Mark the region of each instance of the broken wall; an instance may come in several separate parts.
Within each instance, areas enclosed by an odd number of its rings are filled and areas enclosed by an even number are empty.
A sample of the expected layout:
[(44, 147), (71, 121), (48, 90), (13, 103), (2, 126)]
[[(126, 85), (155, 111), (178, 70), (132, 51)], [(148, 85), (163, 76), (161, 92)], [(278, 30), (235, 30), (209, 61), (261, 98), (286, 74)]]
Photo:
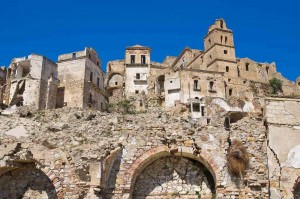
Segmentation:
[(283, 198), (290, 199), (294, 198), (293, 193), (294, 189), (298, 184), (300, 173), (300, 124), (300, 99), (272, 98), (266, 98), (266, 108), (265, 117), (268, 127), (268, 162), (271, 199)]
[(84, 87), (85, 69), (85, 59), (74, 59), (74, 60), (58, 62), (58, 71), (60, 83), (60, 88), (64, 88), (64, 102), (65, 102), (67, 106), (74, 107), (82, 107), (83, 105), (83, 91)]

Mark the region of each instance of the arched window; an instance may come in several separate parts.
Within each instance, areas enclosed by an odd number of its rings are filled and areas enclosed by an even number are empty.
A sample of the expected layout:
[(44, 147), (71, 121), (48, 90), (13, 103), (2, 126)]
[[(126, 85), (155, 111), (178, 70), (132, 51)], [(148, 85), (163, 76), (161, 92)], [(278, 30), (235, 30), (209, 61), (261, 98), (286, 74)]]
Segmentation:
[(269, 72), (269, 67), (267, 65), (266, 69), (267, 75)]
[(238, 66), (237, 69), (238, 77), (240, 77), (240, 70)]
[(226, 72), (229, 72), (229, 66), (226, 66)]
[(231, 89), (229, 89), (229, 96), (232, 96), (233, 90)]
[(222, 19), (220, 22), (220, 26), (223, 30), (223, 23), (224, 23)]
[(227, 42), (227, 35), (225, 38), (225, 45)]
[(211, 40), (210, 39), (208, 40), (209, 44), (211, 44)]

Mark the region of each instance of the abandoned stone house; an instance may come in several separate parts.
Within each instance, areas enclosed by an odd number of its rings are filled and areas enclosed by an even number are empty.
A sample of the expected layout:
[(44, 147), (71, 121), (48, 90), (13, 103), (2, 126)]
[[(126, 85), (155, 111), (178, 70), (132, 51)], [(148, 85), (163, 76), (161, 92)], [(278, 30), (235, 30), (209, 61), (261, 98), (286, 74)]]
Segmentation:
[(1, 86), (2, 90), (0, 97), (1, 101), (0, 101), (9, 106), (15, 105), (20, 106), (22, 105), (31, 106), (37, 109), (49, 109), (60, 108), (64, 106), (84, 108), (91, 108), (97, 110), (105, 110), (106, 96), (104, 88), (105, 73), (101, 70), (101, 61), (96, 51), (91, 48), (86, 48), (82, 51), (61, 55), (59, 55), (57, 64), (42, 56), (33, 54), (28, 57), (14, 58), (7, 70), (6, 77), (7, 80), (3, 86)]
[[(177, 57), (167, 56), (162, 63), (157, 63), (150, 60), (150, 48), (138, 45), (127, 48), (125, 54), (125, 60), (110, 61), (107, 65), (107, 79), (106, 86), (109, 92), (109, 96), (110, 102), (115, 101), (122, 92), (124, 96), (136, 96), (140, 102), (139, 96), (141, 91), (150, 98), (156, 97), (159, 104), (166, 108), (174, 107), (179, 103), (184, 104), (189, 107), (191, 114), (193, 118), (199, 118), (205, 116), (209, 116), (206, 109), (206, 98), (220, 98), (227, 99), (231, 97), (243, 97), (250, 101), (256, 97), (263, 97), (265, 93), (261, 92), (264, 85), (268, 84), (269, 80), (275, 77), (281, 80), (283, 84), (282, 95), (300, 94), (299, 77), (296, 84), (287, 79), (277, 72), (275, 63), (259, 63), (247, 58), (236, 58), (234, 43), (233, 32), (227, 28), (226, 22), (222, 19), (217, 19), (214, 24), (210, 26), (204, 40), (204, 51), (186, 47)], [(139, 105), (145, 106), (144, 102)], [(248, 105), (245, 109), (249, 109)]]
[(14, 58), (11, 63), (7, 70), (6, 77), (6, 87), (4, 93), (3, 99), (3, 103), (10, 106), (14, 105), (18, 105), (31, 106), (36, 109), (51, 109), (55, 108), (56, 102), (56, 96), (58, 83), (57, 74), (57, 64), (43, 56), (34, 54), (32, 54), (27, 57)]
[(60, 83), (58, 91), (57, 99), (58, 97), (56, 108), (63, 107), (63, 106), (85, 108), (91, 108), (97, 110), (105, 110), (106, 100), (106, 96), (104, 86), (105, 74), (101, 68), (101, 61), (97, 53), (94, 49), (90, 48), (86, 48), (82, 51), (65, 54), (58, 56), (58, 71)]

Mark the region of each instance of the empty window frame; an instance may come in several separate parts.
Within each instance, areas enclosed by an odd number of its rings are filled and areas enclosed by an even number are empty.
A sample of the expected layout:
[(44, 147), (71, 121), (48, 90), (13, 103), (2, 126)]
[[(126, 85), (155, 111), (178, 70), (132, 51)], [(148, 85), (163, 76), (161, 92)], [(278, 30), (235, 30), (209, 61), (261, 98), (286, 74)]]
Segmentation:
[(226, 66), (226, 72), (229, 72), (229, 66)]
[(97, 77), (97, 87), (100, 87), (100, 79), (101, 78)]
[(248, 71), (249, 71), (249, 63), (246, 63), (245, 66), (245, 70)]
[(140, 78), (140, 73), (136, 73), (136, 79), (139, 80)]
[(234, 89), (229, 89), (229, 96), (232, 96), (233, 90)]
[(224, 50), (224, 54), (228, 54), (228, 51), (226, 50)]
[(131, 55), (130, 58), (130, 63), (133, 64), (135, 63), (135, 55)]
[(146, 64), (146, 56), (145, 55), (141, 55), (141, 64)]
[(73, 57), (75, 60), (76, 56), (76, 53), (73, 53), (72, 55), (72, 59)]
[(199, 89), (198, 86), (199, 88), (198, 84), (198, 80), (194, 80), (194, 87), (193, 85), (194, 90), (199, 90)]
[(139, 100), (139, 106), (142, 107), (143, 105), (143, 104), (142, 100)]
[(225, 44), (227, 44), (227, 35), (225, 38)]
[(90, 72), (90, 82), (93, 82), (93, 72)]
[(214, 82), (212, 81), (210, 81), (209, 84), (209, 90), (213, 90), (214, 86)]
[(192, 107), (193, 105), (193, 112), (200, 112), (200, 104), (198, 103), (193, 103)]
[(138, 94), (139, 92), (139, 90), (135, 90), (135, 94)]
[(118, 82), (115, 82), (116, 87), (118, 84)]

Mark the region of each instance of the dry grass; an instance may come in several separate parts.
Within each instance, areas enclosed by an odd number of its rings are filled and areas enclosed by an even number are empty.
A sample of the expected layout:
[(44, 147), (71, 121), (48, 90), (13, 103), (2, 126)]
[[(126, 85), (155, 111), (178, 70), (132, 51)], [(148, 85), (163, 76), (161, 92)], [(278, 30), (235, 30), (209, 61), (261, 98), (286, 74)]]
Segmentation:
[(246, 148), (243, 145), (240, 141), (236, 140), (234, 140), (231, 145), (227, 154), (227, 162), (228, 170), (230, 174), (236, 177), (240, 177), (244, 175), (245, 171), (247, 168), (249, 164), (249, 155)]

